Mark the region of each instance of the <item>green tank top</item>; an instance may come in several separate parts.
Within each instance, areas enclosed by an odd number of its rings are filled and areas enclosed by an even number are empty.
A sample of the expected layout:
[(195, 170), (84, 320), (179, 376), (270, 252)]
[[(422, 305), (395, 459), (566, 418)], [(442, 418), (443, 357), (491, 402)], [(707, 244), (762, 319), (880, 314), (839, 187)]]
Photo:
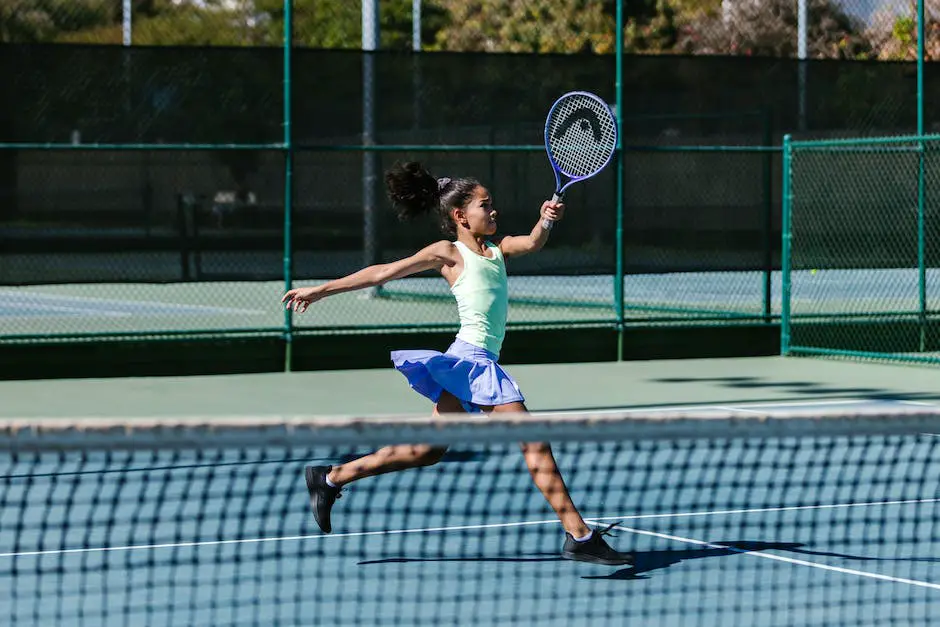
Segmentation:
[(460, 329), (456, 337), (475, 346), (481, 347), (498, 356), (504, 339), (508, 308), (508, 282), (504, 258), (498, 246), (489, 242), (485, 244), (493, 258), (488, 258), (475, 253), (460, 241), (454, 241), (455, 245), (464, 260), (464, 269), (450, 288), (456, 299), (460, 323)]

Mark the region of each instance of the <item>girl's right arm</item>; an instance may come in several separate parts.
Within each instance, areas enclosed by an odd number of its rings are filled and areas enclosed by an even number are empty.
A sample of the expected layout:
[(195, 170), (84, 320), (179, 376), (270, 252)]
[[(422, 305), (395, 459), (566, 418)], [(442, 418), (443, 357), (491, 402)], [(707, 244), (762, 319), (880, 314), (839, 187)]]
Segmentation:
[(428, 270), (439, 270), (445, 266), (452, 266), (457, 262), (453, 244), (445, 239), (428, 246), (410, 257), (386, 264), (373, 265), (347, 276), (318, 286), (292, 289), (285, 294), (281, 302), (286, 303), (286, 307), (302, 313), (313, 303), (328, 296), (370, 287), (380, 286), (389, 281), (402, 278)]

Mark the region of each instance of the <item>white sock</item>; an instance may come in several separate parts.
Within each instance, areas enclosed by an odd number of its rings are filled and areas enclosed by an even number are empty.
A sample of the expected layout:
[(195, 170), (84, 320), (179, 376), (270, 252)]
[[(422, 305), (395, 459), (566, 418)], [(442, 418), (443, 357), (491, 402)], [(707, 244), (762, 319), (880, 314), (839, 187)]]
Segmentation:
[(328, 476), (325, 477), (325, 481), (327, 485), (335, 489), (338, 489), (339, 487), (331, 481)]
[(595, 531), (591, 530), (584, 536), (579, 538), (572, 538), (577, 542), (584, 542), (588, 541), (593, 535)]

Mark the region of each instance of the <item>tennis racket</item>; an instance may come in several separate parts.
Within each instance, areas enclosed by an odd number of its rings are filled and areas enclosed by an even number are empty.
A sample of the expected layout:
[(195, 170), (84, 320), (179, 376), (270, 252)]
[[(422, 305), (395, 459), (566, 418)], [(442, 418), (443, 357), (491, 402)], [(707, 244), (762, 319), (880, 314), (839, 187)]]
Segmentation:
[[(609, 106), (599, 97), (589, 92), (575, 91), (563, 95), (552, 105), (546, 120), (544, 134), (546, 150), (555, 175), (556, 185), (553, 199), (556, 203), (562, 199), (566, 189), (572, 184), (589, 178), (602, 171), (611, 159), (616, 149), (618, 133), (615, 118)], [(545, 219), (541, 225), (549, 231), (553, 225), (552, 220)]]

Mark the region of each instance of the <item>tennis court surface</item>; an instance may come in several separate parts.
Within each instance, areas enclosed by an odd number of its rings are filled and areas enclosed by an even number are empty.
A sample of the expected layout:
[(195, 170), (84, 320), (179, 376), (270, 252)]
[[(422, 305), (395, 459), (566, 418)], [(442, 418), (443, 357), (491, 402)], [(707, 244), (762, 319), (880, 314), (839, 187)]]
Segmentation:
[[(208, 625), (519, 624), (796, 625), (927, 624), (940, 610), (940, 544), (936, 523), (940, 507), (940, 371), (923, 368), (773, 358), (511, 367), (528, 396), (532, 417), (497, 421), (470, 416), (433, 422), (416, 415), (428, 409), (392, 370), (151, 379), (0, 382), (0, 422), (4, 430), (0, 495), (0, 610), (18, 625)], [(608, 542), (636, 554), (634, 566), (595, 566), (560, 559), (563, 530), (528, 475), (517, 442), (550, 440), (575, 502), (586, 519), (599, 528), (619, 522)], [(453, 444), (437, 466), (374, 477), (350, 486), (334, 508), (333, 535), (321, 535), (310, 513), (303, 481), (304, 464), (348, 462), (382, 443)]]
[[(249, 330), (279, 332), (285, 327), (284, 312), (277, 306), (285, 290), (283, 281), (160, 283), (84, 283), (0, 288), (0, 336), (8, 338), (70, 334), (109, 334), (157, 332)], [(781, 278), (780, 272), (732, 271), (633, 275), (623, 278), (625, 319), (670, 322), (695, 319), (734, 323), (767, 319), (781, 315)], [(359, 294), (343, 294), (321, 302), (307, 314), (294, 317), (292, 324), (299, 330), (314, 331), (383, 327), (455, 326), (455, 305), (446, 283), (439, 278), (408, 278), (388, 283), (380, 298), (364, 298)], [(793, 274), (791, 307), (794, 315), (869, 312), (872, 318), (887, 312), (918, 311), (917, 270), (907, 269), (798, 271)], [(510, 325), (602, 325), (616, 321), (614, 278), (608, 275), (576, 276), (538, 276), (514, 275), (509, 278)], [(926, 276), (931, 286), (940, 282), (937, 269), (930, 269)]]

